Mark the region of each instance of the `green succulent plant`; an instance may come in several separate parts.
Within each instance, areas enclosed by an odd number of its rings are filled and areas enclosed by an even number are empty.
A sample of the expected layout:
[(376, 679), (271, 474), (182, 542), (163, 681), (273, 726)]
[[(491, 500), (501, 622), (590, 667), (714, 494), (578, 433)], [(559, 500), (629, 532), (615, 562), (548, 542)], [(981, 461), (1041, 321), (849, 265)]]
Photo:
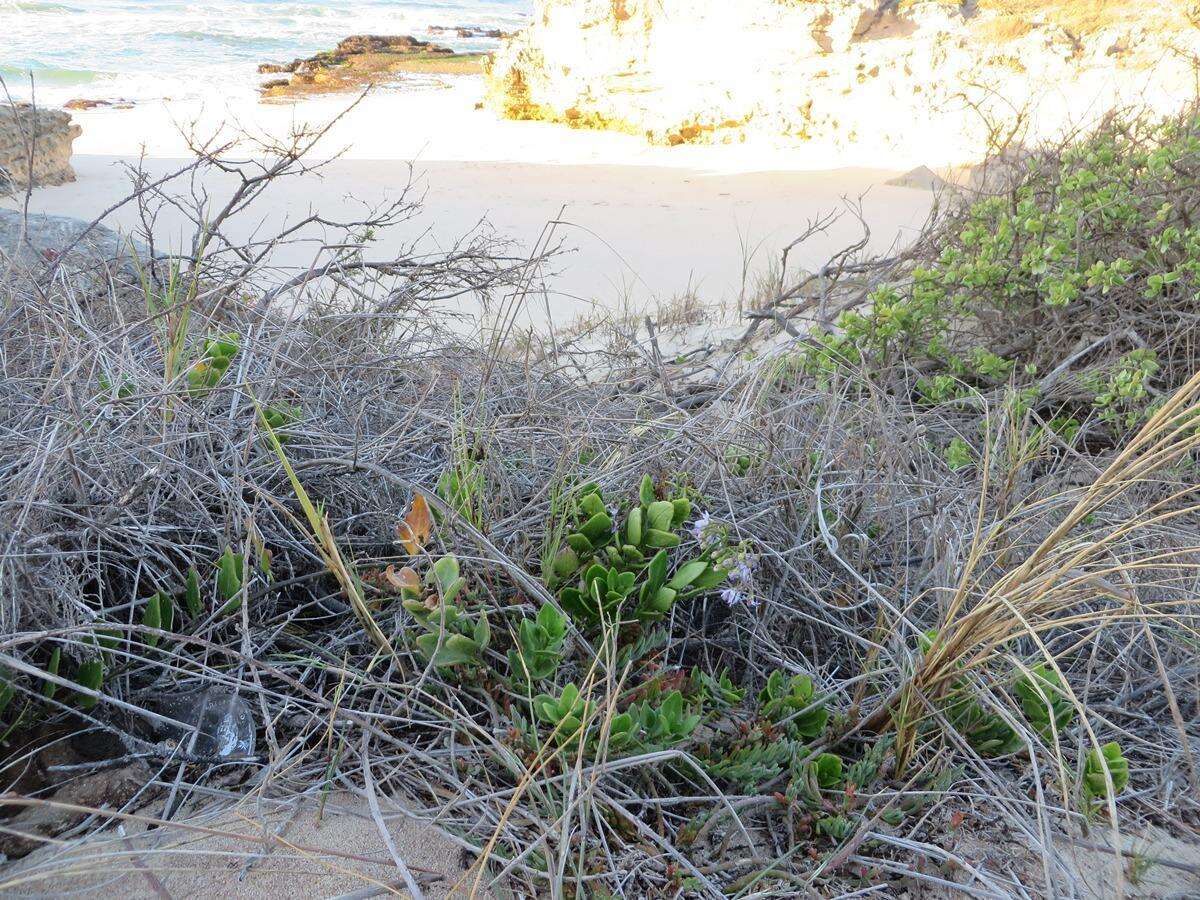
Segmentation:
[(737, 747), (714, 759), (706, 761), (706, 769), (714, 776), (730, 782), (745, 791), (756, 791), (762, 785), (773, 780), (789, 768), (801, 745), (797, 742), (785, 739), (772, 742), (756, 742)]
[(774, 670), (758, 696), (762, 715), (771, 722), (782, 725), (790, 734), (810, 740), (819, 736), (824, 730), (828, 721), (829, 714), (823, 702), (814, 700), (814, 688), (811, 677), (804, 675), (787, 676), (780, 670)]
[(1030, 673), (1017, 681), (1014, 689), (1027, 720), (1045, 740), (1050, 741), (1055, 733), (1060, 735), (1074, 720), (1077, 711), (1065, 695), (1063, 683), (1058, 673), (1044, 664), (1040, 664), (1031, 668)]
[(945, 711), (951, 724), (981, 756), (992, 757), (1007, 755), (1021, 749), (1024, 744), (1019, 734), (999, 715), (989, 711), (962, 686), (957, 686), (958, 697), (950, 702)]
[(845, 781), (861, 789), (865, 788), (872, 784), (878, 776), (886, 756), (893, 746), (895, 738), (894, 734), (888, 734), (873, 742), (860, 758), (852, 763), (845, 771)]
[(510, 673), (521, 681), (534, 682), (550, 678), (558, 669), (562, 661), (562, 650), (567, 628), (567, 618), (547, 603), (539, 611), (536, 619), (522, 619), (517, 630), (517, 647), (508, 653)]
[[(143, 606), (141, 623), (145, 628), (169, 631), (173, 629), (174, 615), (174, 606), (169, 597), (160, 590), (150, 597)], [(156, 647), (159, 641), (159, 635), (147, 632), (144, 637), (145, 644), (150, 647)]]
[(696, 559), (682, 561), (672, 573), (670, 551), (682, 543), (679, 530), (691, 512), (691, 502), (682, 496), (671, 500), (657, 500), (651, 479), (646, 475), (639, 490), (638, 503), (631, 508), (619, 528), (597, 485), (586, 486), (576, 503), (575, 523), (566, 529), (565, 542), (554, 557), (548, 577), (551, 587), (558, 586), (562, 605), (577, 620), (588, 626), (613, 619), (629, 600), (633, 606), (633, 615), (643, 624), (664, 618), (678, 598), (714, 588), (728, 576), (707, 550)]
[(203, 615), (204, 609), (199, 582), (199, 573), (194, 566), (189, 568), (185, 583), (184, 596), (185, 605), (191, 617), (196, 620)]
[(639, 723), (629, 711), (613, 716), (609, 724), (608, 741), (608, 747), (610, 751), (624, 750), (634, 748), (638, 741), (638, 733)]
[(591, 709), (591, 702), (581, 695), (577, 686), (573, 684), (567, 684), (558, 698), (548, 694), (541, 694), (534, 698), (533, 705), (538, 718), (551, 727), (555, 741), (562, 746), (571, 746), (577, 743), (582, 729), (582, 725)]
[(433, 564), (425, 580), (436, 592), (430, 595), (433, 604), (411, 597), (402, 600), (402, 605), (428, 632), (416, 637), (416, 644), (422, 655), (436, 667), (445, 668), (467, 665), (476, 666), (481, 664), (483, 651), (490, 645), (491, 633), (486, 612), (481, 612), (478, 619), (473, 621), (455, 601), (467, 582), (461, 575), (457, 558), (451, 554), (442, 557)]
[(675, 690), (658, 704), (653, 706), (649, 701), (631, 705), (629, 713), (640, 728), (640, 744), (647, 749), (662, 749), (671, 747), (691, 737), (702, 718), (699, 714), (688, 712), (681, 691)]
[(841, 757), (832, 753), (823, 753), (809, 763), (809, 768), (813, 778), (819, 788), (828, 790), (835, 788), (842, 784), (844, 779), (843, 770), (843, 761)]
[(198, 359), (188, 370), (186, 374), (189, 392), (195, 395), (203, 395), (217, 386), (226, 373), (239, 350), (239, 344), (237, 336), (233, 334), (228, 334), (218, 338), (206, 340)]
[(1118, 794), (1128, 786), (1130, 776), (1128, 764), (1117, 741), (1105, 743), (1098, 751), (1093, 748), (1085, 757), (1082, 780), (1082, 792), (1087, 801), (1108, 798), (1108, 782), (1105, 776), (1106, 771), (1111, 779), (1114, 792)]
[(819, 833), (835, 841), (843, 841), (852, 835), (855, 830), (855, 823), (844, 815), (824, 816), (816, 821), (816, 828)]
[(565, 609), (577, 619), (590, 622), (610, 620), (618, 608), (632, 593), (636, 585), (637, 573), (632, 571), (621, 572), (615, 567), (605, 567), (596, 563), (588, 569), (578, 587), (567, 587), (561, 592), (560, 599)]
[(695, 676), (699, 690), (704, 698), (710, 700), (718, 707), (727, 708), (743, 702), (747, 691), (743, 688), (737, 688), (732, 682), (729, 676), (729, 671), (726, 667), (716, 676), (699, 669), (695, 669)]
[(262, 412), (263, 419), (275, 434), (280, 443), (287, 443), (290, 438), (287, 429), (301, 419), (302, 409), (297, 405), (277, 403), (265, 407)]

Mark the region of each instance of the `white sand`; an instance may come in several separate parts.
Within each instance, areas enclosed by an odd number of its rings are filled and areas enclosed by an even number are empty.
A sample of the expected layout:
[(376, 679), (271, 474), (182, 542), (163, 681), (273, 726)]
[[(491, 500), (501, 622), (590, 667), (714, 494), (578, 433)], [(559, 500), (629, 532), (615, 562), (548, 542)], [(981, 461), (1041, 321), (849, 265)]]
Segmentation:
[[(734, 146), (661, 148), (624, 134), (577, 131), (558, 125), (505, 121), (475, 107), (482, 83), (465, 77), (448, 88), (374, 93), (346, 115), (319, 146), (316, 156), (342, 155), (320, 174), (281, 187), (262, 202), (260, 225), (268, 229), (315, 207), (330, 217), (351, 209), (354, 199), (373, 204), (399, 196), (409, 179), (409, 161), (425, 201), (422, 215), (380, 238), (370, 255), (379, 258), (426, 232), (423, 247), (446, 246), (483, 222), (527, 253), (546, 225), (564, 210), (556, 235), (571, 253), (557, 261), (548, 279), (549, 295), (530, 305), (530, 320), (568, 322), (597, 305), (607, 309), (649, 308), (691, 289), (707, 304), (730, 306), (744, 289), (746, 252), (753, 252), (750, 270), (759, 270), (815, 218), (865, 194), (862, 207), (873, 232), (872, 248), (881, 251), (910, 237), (927, 215), (931, 194), (882, 184), (898, 173), (880, 160), (879, 168), (841, 168), (835, 160), (802, 153)], [(352, 98), (333, 97), (275, 106), (245, 100), (147, 103), (128, 110), (100, 109), (75, 114), (84, 131), (75, 146), (76, 183), (34, 192), (32, 210), (91, 218), (127, 192), (128, 180), (119, 164), (143, 157), (150, 173), (165, 173), (188, 156), (181, 125), (206, 136), (234, 123), (258, 133), (281, 136), (297, 122), (325, 122), (346, 108)], [(814, 266), (860, 234), (858, 223), (847, 214), (825, 234), (811, 239), (792, 257), (799, 266)], [(157, 240), (178, 244), (184, 232), (180, 216), (164, 215), (156, 224)], [(292, 248), (272, 261), (282, 267), (309, 264), (314, 244)], [(224, 197), (234, 180), (212, 177), (205, 186), (214, 198)], [(109, 222), (128, 228), (137, 224), (133, 208), (119, 210)]]

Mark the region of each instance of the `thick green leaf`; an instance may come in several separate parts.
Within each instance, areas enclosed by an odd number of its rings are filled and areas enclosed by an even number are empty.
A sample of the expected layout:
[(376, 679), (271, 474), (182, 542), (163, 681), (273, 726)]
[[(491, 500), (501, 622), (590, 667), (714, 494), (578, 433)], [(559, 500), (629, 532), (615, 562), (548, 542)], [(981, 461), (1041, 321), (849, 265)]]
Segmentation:
[(592, 518), (605, 512), (605, 508), (602, 496), (596, 492), (592, 492), (587, 494), (580, 499), (579, 503), (580, 509), (586, 517)]
[(687, 589), (710, 567), (706, 560), (697, 560), (681, 565), (667, 585), (677, 591)]
[(655, 531), (669, 532), (674, 514), (674, 505), (668, 501), (657, 501), (648, 506), (646, 514), (646, 523), (647, 529), (651, 534)]
[[(160, 604), (161, 593), (156, 593), (148, 599), (143, 608), (141, 623), (146, 629), (161, 629), (162, 623), (161, 602)], [(145, 633), (143, 639), (147, 646), (153, 647), (157, 645), (159, 638), (157, 634)]]
[(185, 586), (185, 603), (192, 618), (198, 618), (202, 616), (204, 610), (199, 587), (199, 574), (195, 567), (190, 567)]
[(651, 561), (646, 570), (647, 583), (651, 591), (656, 591), (658, 587), (665, 583), (668, 565), (668, 556), (665, 550), (660, 550)]
[(679, 536), (669, 532), (652, 528), (647, 531), (645, 538), (645, 544), (650, 547), (655, 548), (673, 548), (679, 545), (681, 541)]
[(447, 554), (435, 562), (432, 567), (432, 573), (439, 590), (444, 598), (454, 583), (460, 576), (459, 564), (456, 557), (452, 554)]
[(641, 544), (643, 536), (643, 515), (641, 507), (634, 507), (630, 512), (626, 522), (625, 535), (627, 543), (635, 547)]
[(218, 561), (218, 569), (217, 584), (219, 592), (226, 601), (232, 601), (240, 593), (242, 586), (242, 576), (244, 565), (244, 554), (234, 553), (231, 548), (227, 547)]
[(593, 552), (593, 545), (586, 536), (580, 533), (573, 533), (566, 536), (568, 546), (578, 554), (583, 555), (589, 554)]
[(644, 505), (649, 505), (655, 501), (656, 497), (652, 480), (649, 474), (643, 476), (640, 488), (639, 494), (640, 502)]
[(579, 568), (580, 562), (578, 551), (568, 546), (561, 549), (555, 557), (553, 566), (554, 570), (554, 574), (561, 578), (567, 578)]
[(489, 647), (491, 636), (490, 626), (486, 612), (481, 612), (480, 617), (474, 629), (473, 636), (475, 643), (480, 650)]
[(439, 649), (438, 646), (438, 635), (430, 633), (417, 636), (416, 643), (419, 649), (426, 658), (432, 660), (432, 664), (440, 668), (472, 663), (478, 660), (478, 645), (471, 639), (463, 635), (449, 633)]
[[(61, 648), (56, 645), (52, 651), (46, 671), (51, 675), (58, 675), (61, 660)], [(57, 689), (57, 685), (53, 682), (48, 680), (43, 684), (42, 691), (42, 695), (48, 700), (53, 698)]]
[[(95, 691), (99, 690), (103, 682), (104, 670), (102, 660), (98, 657), (93, 657), (80, 665), (75, 678), (76, 682), (85, 688)], [(84, 694), (79, 694), (77, 703), (83, 709), (89, 709), (95, 706), (98, 701), (96, 697)]]
[(600, 512), (587, 520), (580, 528), (580, 533), (587, 537), (593, 546), (598, 546), (611, 537), (613, 522), (606, 512)]

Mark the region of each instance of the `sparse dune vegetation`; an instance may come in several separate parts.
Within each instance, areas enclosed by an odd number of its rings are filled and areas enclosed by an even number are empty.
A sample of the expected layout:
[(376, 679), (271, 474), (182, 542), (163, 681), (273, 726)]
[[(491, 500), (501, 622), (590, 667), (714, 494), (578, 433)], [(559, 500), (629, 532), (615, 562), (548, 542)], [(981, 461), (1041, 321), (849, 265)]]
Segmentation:
[[(262, 210), (327, 168), (315, 152), (334, 125), (298, 126), (285, 138), (204, 145), (167, 175), (130, 163), (131, 233), (29, 213), (32, 185), (0, 217), (0, 891), (12, 896), (113, 892), (134, 896), (683, 897), (1188, 897), (1200, 888), (1200, 106), (1114, 110), (1069, 137), (1023, 143), (996, 131), (984, 165), (882, 190), (934, 190), (931, 217), (908, 241), (874, 253), (862, 204), (846, 203), (863, 231), (821, 264), (802, 265), (799, 247), (832, 229), (833, 216), (815, 216), (765, 265), (746, 268), (742, 293), (718, 312), (691, 283), (656, 308), (615, 310), (540, 331), (521, 319), (563, 256), (549, 225), (530, 251), (482, 228), (433, 249), (418, 236), (380, 252), (421, 210), (417, 187), (271, 230)], [(1118, 3), (980, 0), (997, 43), (1025, 38), (1028, 14), (1091, 34), (1130, 19)], [(283, 270), (277, 254), (303, 239), (305, 265)], [(161, 241), (160, 217), (191, 224), (169, 247)], [(637, 0), (604, 11), (623, 24), (645, 11)], [(483, 310), (467, 328), (464, 297)]]

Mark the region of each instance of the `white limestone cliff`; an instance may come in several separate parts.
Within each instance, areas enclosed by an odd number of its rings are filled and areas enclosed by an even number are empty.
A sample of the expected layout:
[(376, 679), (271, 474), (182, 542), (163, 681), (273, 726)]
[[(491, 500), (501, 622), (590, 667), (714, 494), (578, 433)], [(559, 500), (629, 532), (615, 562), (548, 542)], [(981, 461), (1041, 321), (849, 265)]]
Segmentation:
[(940, 0), (905, 0), (881, 13), (878, 0), (536, 0), (532, 23), (497, 52), (489, 68), (489, 103), (506, 115), (628, 131), (660, 144), (757, 141), (824, 148), (834, 158), (947, 165), (977, 158), (992, 136), (1029, 142), (1084, 125), (1114, 107), (1136, 105), (1160, 112), (1173, 111), (1195, 96), (1195, 62), (1200, 56), (1200, 29), (1187, 21), (1177, 0), (1141, 0), (1114, 14), (1078, 23), (1057, 11), (1068, 0), (1045, 0), (1044, 11), (1014, 15), (972, 1), (963, 7)]

